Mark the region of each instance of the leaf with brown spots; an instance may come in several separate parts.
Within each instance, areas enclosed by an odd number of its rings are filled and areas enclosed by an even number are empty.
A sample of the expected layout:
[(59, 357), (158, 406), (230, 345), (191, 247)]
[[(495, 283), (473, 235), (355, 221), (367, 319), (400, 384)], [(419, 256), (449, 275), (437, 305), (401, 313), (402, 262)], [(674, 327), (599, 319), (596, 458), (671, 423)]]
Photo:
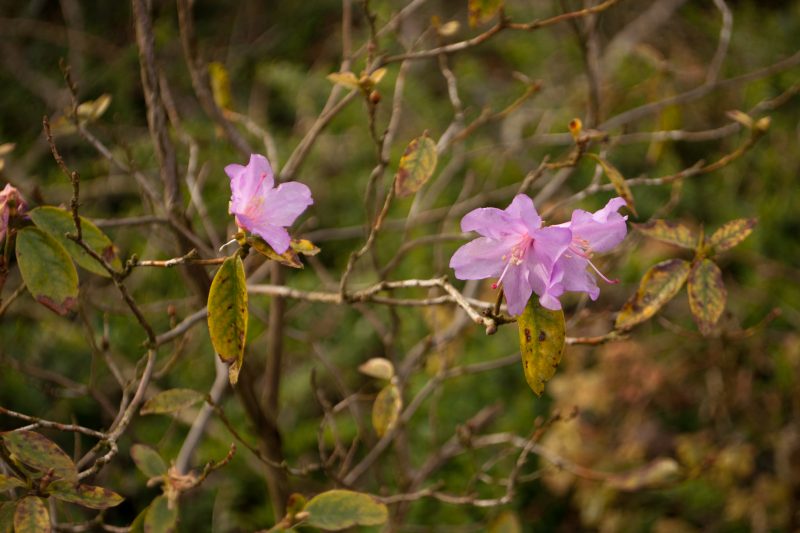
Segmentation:
[(723, 283), (721, 271), (714, 262), (707, 258), (694, 263), (688, 278), (688, 293), (690, 309), (701, 333), (705, 336), (709, 335), (713, 330), (724, 310), (726, 302), (726, 290)]
[(0, 493), (7, 491), (11, 489), (25, 486), (25, 483), (21, 480), (17, 478), (4, 475), (0, 474)]
[(60, 500), (76, 504), (88, 508), (100, 510), (105, 509), (119, 505), (124, 499), (118, 494), (106, 488), (81, 484), (77, 485), (60, 481), (49, 485), (48, 490), (50, 495)]
[(695, 249), (698, 243), (698, 237), (693, 233), (691, 229), (678, 222), (663, 220), (652, 220), (643, 224), (633, 224), (634, 228), (641, 233), (652, 238), (687, 249)]
[(408, 145), (400, 160), (398, 169), (395, 178), (395, 189), (398, 197), (410, 196), (415, 193), (424, 185), (434, 172), (437, 164), (438, 155), (435, 142), (425, 133), (421, 136), (413, 139)]
[(613, 186), (618, 195), (624, 199), (628, 208), (638, 218), (638, 214), (635, 208), (633, 195), (631, 190), (624, 177), (619, 170), (606, 160), (594, 154), (589, 153), (588, 156), (594, 159), (600, 164), (609, 180)]
[(34, 469), (43, 473), (53, 470), (55, 477), (68, 481), (77, 482), (77, 468), (68, 455), (54, 443), (39, 433), (24, 430), (4, 433), (0, 434), (7, 450), (20, 462)]
[(730, 221), (719, 228), (711, 235), (706, 242), (706, 248), (712, 250), (716, 253), (724, 252), (736, 246), (748, 237), (752, 232), (757, 223), (757, 219), (751, 218), (749, 219), (738, 219)]
[(78, 287), (78, 276), (71, 258), (64, 248), (54, 237), (35, 227), (27, 227), (17, 232), (16, 247), (16, 255), (21, 275), (29, 292), (40, 303), (60, 315), (65, 315), (77, 305)]
[(527, 382), (537, 396), (541, 396), (544, 390), (544, 384), (553, 376), (565, 350), (565, 323), (563, 310), (553, 311), (542, 307), (537, 296), (533, 296), (528, 302), (522, 315), (518, 317), (517, 322), (519, 330), (520, 348), (524, 373)]
[(145, 402), (140, 410), (141, 415), (154, 414), (166, 414), (175, 412), (194, 405), (204, 400), (204, 395), (197, 391), (191, 389), (177, 388), (160, 392)]
[(22, 499), (17, 503), (14, 515), (14, 533), (50, 533), (51, 529), (49, 513), (42, 499), (34, 496), (29, 496)]
[(626, 330), (650, 318), (679, 292), (687, 278), (691, 267), (689, 262), (679, 259), (671, 259), (655, 265), (646, 272), (641, 281), (638, 290), (626, 303), (617, 315), (615, 328), (619, 330)]
[(225, 260), (215, 275), (210, 290), (208, 300), (208, 323), (211, 340), (215, 350), (223, 361), (229, 364), (229, 377), (231, 384), (236, 384), (243, 362), (248, 320), (246, 281), (243, 264), (240, 255), (236, 254)]
[(259, 253), (271, 260), (276, 261), (285, 266), (300, 269), (305, 268), (299, 259), (297, 251), (291, 245), (284, 253), (279, 254), (265, 241), (260, 237), (256, 235), (249, 235), (246, 240), (249, 245)]

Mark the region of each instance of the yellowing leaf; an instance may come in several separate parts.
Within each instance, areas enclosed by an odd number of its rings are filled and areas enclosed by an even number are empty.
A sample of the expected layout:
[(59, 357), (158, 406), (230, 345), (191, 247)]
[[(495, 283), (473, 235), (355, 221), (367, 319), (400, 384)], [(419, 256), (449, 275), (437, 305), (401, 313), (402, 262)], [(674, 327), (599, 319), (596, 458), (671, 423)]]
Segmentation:
[(238, 254), (227, 258), (215, 275), (210, 289), (208, 301), (208, 323), (211, 340), (215, 350), (223, 361), (229, 364), (229, 377), (232, 384), (236, 384), (243, 361), (248, 319), (247, 297), (245, 273), (242, 261)]
[(698, 242), (698, 237), (689, 228), (678, 222), (663, 220), (653, 220), (642, 224), (633, 224), (634, 228), (638, 231), (649, 237), (678, 246), (688, 249), (695, 249)]
[(705, 335), (710, 334), (724, 310), (726, 301), (726, 290), (723, 283), (721, 271), (714, 262), (707, 258), (696, 262), (692, 267), (688, 280), (688, 293), (690, 309), (701, 333)]
[(674, 459), (661, 457), (642, 467), (622, 474), (611, 476), (606, 479), (607, 484), (619, 490), (626, 491), (635, 491), (643, 489), (662, 487), (679, 479), (680, 475), (680, 467)]
[(332, 73), (327, 76), (327, 79), (333, 83), (352, 89), (356, 89), (360, 88), (359, 79), (354, 73), (350, 72), (335, 72), (337, 73)]
[(554, 311), (546, 309), (539, 303), (538, 298), (535, 294), (528, 302), (522, 314), (518, 318), (517, 322), (519, 330), (520, 348), (524, 373), (527, 382), (537, 396), (541, 396), (544, 390), (544, 384), (553, 376), (565, 350), (565, 323), (563, 310)]
[(747, 238), (752, 232), (757, 223), (757, 219), (751, 218), (749, 219), (736, 219), (725, 224), (716, 230), (706, 242), (706, 248), (711, 249), (718, 253), (731, 249)]
[(144, 520), (143, 528), (145, 533), (173, 533), (176, 529), (178, 518), (178, 509), (177, 505), (171, 507), (168, 500), (165, 496), (157, 496), (151, 503), (147, 510)]
[(445, 37), (449, 37), (455, 35), (459, 31), (460, 27), (460, 23), (456, 20), (451, 20), (437, 27), (437, 32), (440, 36)]
[(78, 276), (74, 265), (68, 253), (61, 244), (47, 233), (35, 227), (26, 227), (18, 232), (16, 242), (16, 256), (22, 277), (28, 290), (37, 301), (60, 315), (65, 315), (77, 304), (78, 288)]
[(410, 142), (400, 160), (398, 170), (395, 177), (395, 189), (398, 197), (404, 197), (416, 193), (432, 175), (436, 167), (438, 156), (435, 143), (426, 133)]
[(14, 515), (14, 533), (50, 533), (51, 529), (49, 513), (42, 499), (34, 496), (28, 496), (18, 501), (16, 507)]
[(60, 500), (76, 504), (87, 508), (100, 510), (105, 509), (119, 505), (124, 499), (118, 494), (108, 489), (102, 487), (79, 484), (79, 485), (63, 482), (56, 482), (47, 487), (50, 495)]
[(371, 88), (378, 84), (383, 78), (387, 72), (387, 69), (384, 67), (382, 67), (377, 69), (370, 74), (368, 78), (370, 86), (369, 88)]
[(310, 241), (305, 239), (292, 239), (290, 242), (291, 249), (298, 253), (308, 256), (312, 256), (316, 255), (320, 252), (320, 248), (315, 245)]
[(386, 505), (377, 501), (369, 495), (347, 490), (332, 490), (317, 495), (307, 502), (304, 511), (310, 514), (303, 524), (326, 530), (339, 530), (349, 528), (357, 525), (364, 526), (373, 526), (385, 523), (388, 518), (388, 510)]
[(372, 420), (373, 426), (378, 436), (382, 437), (396, 425), (402, 408), (402, 397), (399, 389), (395, 383), (388, 383), (379, 393), (374, 401), (372, 413)]
[(618, 169), (609, 162), (599, 156), (589, 153), (588, 156), (594, 159), (600, 164), (609, 180), (614, 187), (617, 194), (625, 200), (628, 208), (634, 215), (638, 216), (634, 203), (632, 192), (625, 179)]
[(7, 491), (14, 488), (25, 486), (24, 482), (14, 477), (7, 476), (0, 474), (0, 493)]
[(359, 366), (358, 369), (361, 373), (378, 379), (391, 380), (395, 374), (395, 370), (392, 362), (387, 359), (378, 357), (376, 358), (372, 358)]
[(469, 24), (472, 28), (490, 21), (504, 5), (504, 0), (468, 0), (468, 14)]
[(190, 389), (179, 388), (160, 392), (145, 402), (140, 410), (141, 415), (154, 414), (163, 414), (175, 412), (191, 406), (203, 401), (204, 397), (201, 393)]
[(68, 455), (53, 442), (42, 435), (32, 431), (23, 430), (21, 431), (13, 431), (0, 434), (7, 450), (20, 462), (42, 473), (52, 470), (56, 478), (72, 482), (77, 481), (77, 468)]
[(146, 477), (151, 478), (161, 476), (167, 473), (167, 465), (156, 450), (148, 446), (139, 444), (136, 444), (131, 447), (130, 453), (137, 467)]
[[(268, 258), (279, 263), (292, 268), (302, 269), (304, 267), (297, 254), (297, 252), (291, 245), (284, 253), (280, 254), (274, 251), (270, 245), (260, 237), (256, 235), (248, 235), (245, 241), (256, 251)], [(305, 247), (305, 244), (298, 244), (297, 247)], [(310, 243), (310, 241), (303, 241), (306, 243)], [(306, 255), (313, 255), (312, 252)]]
[[(44, 206), (32, 210), (29, 214), (35, 225), (57, 240), (70, 254), (78, 265), (90, 272), (106, 277), (111, 277), (106, 270), (78, 244), (65, 236), (68, 233), (76, 234), (76, 228), (71, 213), (63, 209), (50, 206)], [(82, 232), (82, 238), (85, 243), (116, 270), (121, 270), (122, 265), (112, 242), (99, 228), (86, 218), (80, 216)]]
[(110, 94), (103, 94), (95, 100), (91, 100), (81, 103), (77, 108), (77, 115), (81, 122), (86, 121), (93, 121), (101, 117), (106, 111), (110, 105), (112, 98)]
[(689, 262), (679, 259), (672, 259), (657, 264), (647, 271), (641, 280), (638, 290), (626, 303), (617, 316), (615, 324), (615, 329), (626, 330), (652, 317), (657, 311), (677, 294), (688, 277), (691, 266)]
[(213, 98), (217, 106), (222, 109), (228, 110), (232, 109), (231, 85), (229, 75), (227, 70), (223, 64), (219, 62), (211, 62), (208, 66), (209, 75)]

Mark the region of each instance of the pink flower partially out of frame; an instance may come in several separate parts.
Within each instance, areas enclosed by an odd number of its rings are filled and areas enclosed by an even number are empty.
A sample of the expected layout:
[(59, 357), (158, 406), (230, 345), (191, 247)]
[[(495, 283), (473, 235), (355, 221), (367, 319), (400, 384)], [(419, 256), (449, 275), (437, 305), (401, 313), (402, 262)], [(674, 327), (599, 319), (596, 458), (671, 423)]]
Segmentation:
[(229, 212), (234, 215), (238, 226), (262, 238), (280, 255), (290, 247), (291, 238), (286, 230), (307, 207), (313, 203), (310, 189), (304, 184), (296, 182), (286, 182), (274, 188), (274, 175), (268, 160), (262, 155), (252, 153), (248, 165), (230, 164), (224, 169), (230, 180), (232, 194), (229, 206)]
[(7, 184), (0, 193), (0, 247), (4, 241), (13, 205), (16, 214), (21, 215), (26, 211), (27, 207), (25, 202), (17, 189), (9, 184)]
[(526, 195), (520, 194), (515, 197), (509, 207), (504, 210), (493, 208), (479, 208), (465, 215), (461, 223), (462, 231), (476, 231), (482, 236), (459, 248), (451, 258), (450, 265), (458, 279), (475, 279), (496, 278), (495, 289), (501, 282), (509, 313), (513, 315), (520, 315), (534, 292), (542, 306), (552, 310), (562, 309), (559, 297), (566, 291), (585, 292), (594, 300), (600, 293), (594, 277), (586, 268), (591, 268), (607, 282), (614, 283), (600, 273), (591, 261), (592, 253), (607, 251), (619, 244), (626, 235), (626, 218), (616, 212), (625, 202), (620, 198), (614, 198), (602, 209), (593, 214), (577, 209), (568, 223), (544, 227), (531, 199)]

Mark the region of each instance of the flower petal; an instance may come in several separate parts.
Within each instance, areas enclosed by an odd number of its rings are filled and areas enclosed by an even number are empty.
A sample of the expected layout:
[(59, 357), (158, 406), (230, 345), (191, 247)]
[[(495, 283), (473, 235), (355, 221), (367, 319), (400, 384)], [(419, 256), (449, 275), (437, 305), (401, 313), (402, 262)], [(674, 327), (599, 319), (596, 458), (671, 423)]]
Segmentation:
[(270, 190), (266, 193), (263, 208), (264, 220), (274, 225), (281, 226), (290, 226), (295, 220), (308, 206), (313, 204), (313, 201), (310, 190), (306, 185), (296, 182), (288, 182), (280, 185), (275, 190)]
[(528, 270), (524, 263), (521, 265), (514, 265), (510, 266), (508, 271), (503, 278), (503, 290), (505, 295), (509, 314), (516, 316), (521, 315), (533, 292), (529, 279)]
[(558, 298), (564, 293), (564, 288), (561, 282), (562, 276), (562, 272), (557, 263), (550, 272), (541, 264), (536, 264), (533, 268), (529, 269), (529, 279), (534, 292), (539, 296), (540, 304), (544, 307), (551, 310), (557, 310), (561, 309), (561, 304)]
[(597, 300), (600, 291), (595, 278), (587, 269), (588, 265), (588, 260), (578, 256), (565, 254), (558, 262), (560, 268), (563, 272), (562, 284), (565, 290), (575, 292), (586, 292), (592, 300)]
[(521, 221), (524, 225), (527, 231), (531, 234), (540, 228), (542, 224), (542, 219), (538, 214), (531, 198), (524, 194), (519, 194), (514, 197), (512, 202), (505, 211), (513, 218)]
[(460, 247), (452, 256), (450, 262), (450, 267), (454, 269), (456, 278), (464, 280), (471, 279), (482, 279), (499, 276), (505, 265), (504, 255), (510, 254), (510, 246), (496, 240), (484, 237), (480, 237)]
[(274, 184), (273, 172), (266, 158), (259, 154), (252, 154), (247, 166), (232, 164), (225, 167), (225, 171), (231, 180), (231, 188), (232, 194), (229, 212), (237, 214), (242, 213), (259, 204), (259, 199), (263, 199), (272, 188)]
[(542, 265), (549, 276), (554, 264), (567, 248), (572, 241), (573, 235), (569, 229), (555, 226), (549, 226), (538, 229), (533, 235), (533, 242), (532, 251), (527, 260), (530, 264), (537, 264)]
[(586, 241), (590, 250), (594, 252), (606, 252), (618, 245), (627, 234), (626, 217), (621, 215), (616, 211), (626, 203), (622, 198), (617, 197), (610, 200), (605, 207), (593, 214), (582, 210), (574, 210), (569, 227), (573, 233), (574, 238)]
[(267, 224), (263, 224), (250, 228), (250, 231), (264, 239), (273, 249), (276, 253), (281, 254), (285, 252), (290, 247), (291, 238), (284, 227)]
[(505, 211), (495, 208), (478, 208), (466, 214), (462, 219), (461, 224), (461, 228), (463, 232), (476, 231), (482, 236), (496, 239), (500, 239), (512, 233), (522, 233), (511, 229), (515, 226), (513, 218)]

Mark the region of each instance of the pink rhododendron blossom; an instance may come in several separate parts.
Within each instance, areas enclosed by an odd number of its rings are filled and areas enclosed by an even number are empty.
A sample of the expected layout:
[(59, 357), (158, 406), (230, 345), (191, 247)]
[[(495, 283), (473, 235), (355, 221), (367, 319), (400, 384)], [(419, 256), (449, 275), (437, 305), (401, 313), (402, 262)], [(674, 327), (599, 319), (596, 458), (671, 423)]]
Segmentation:
[(310, 190), (306, 185), (296, 182), (286, 182), (274, 188), (274, 175), (268, 160), (262, 155), (252, 153), (248, 165), (230, 164), (224, 168), (230, 180), (232, 194), (229, 206), (229, 212), (234, 215), (237, 223), (240, 227), (263, 238), (280, 255), (289, 248), (291, 239), (285, 227), (290, 226), (295, 220), (313, 201)]
[(594, 213), (578, 209), (573, 212), (570, 222), (558, 225), (558, 227), (567, 227), (572, 233), (572, 241), (567, 249), (559, 259), (556, 270), (559, 271), (560, 283), (565, 291), (586, 292), (595, 301), (600, 293), (595, 278), (586, 268), (590, 267), (607, 283), (616, 283), (616, 280), (610, 280), (597, 269), (591, 261), (592, 252), (606, 252), (618, 245), (625, 238), (627, 231), (626, 221), (628, 216), (622, 216), (617, 211), (626, 204), (624, 199), (617, 197), (609, 200), (605, 207)]
[(11, 212), (13, 207), (17, 214), (23, 214), (28, 207), (17, 189), (9, 184), (8, 183), (0, 193), (0, 246), (5, 238)]
[(515, 197), (509, 207), (504, 210), (493, 208), (479, 208), (465, 215), (461, 222), (462, 231), (476, 231), (482, 236), (460, 247), (451, 258), (450, 265), (459, 279), (499, 278), (495, 286), (502, 284), (510, 314), (520, 315), (534, 291), (543, 306), (550, 309), (561, 309), (558, 297), (563, 291), (557, 283), (553, 283), (553, 270), (559, 257), (565, 252), (572, 241), (572, 233), (569, 229), (554, 226), (542, 227), (542, 221), (529, 197), (521, 194)]
[[(552, 310), (562, 309), (558, 298), (566, 291), (587, 292), (593, 300), (600, 294), (594, 278), (586, 269), (590, 266), (599, 273), (590, 260), (591, 253), (608, 251), (619, 243), (626, 235), (626, 218), (616, 212), (625, 202), (620, 198), (614, 198), (602, 209), (593, 214), (577, 209), (568, 223), (544, 227), (531, 199), (525, 195), (517, 195), (506, 210), (491, 208), (479, 208), (465, 215), (461, 223), (462, 231), (477, 231), (482, 236), (460, 247), (451, 258), (450, 265), (458, 279), (499, 278), (493, 287), (502, 284), (510, 315), (520, 315), (532, 294), (536, 293), (542, 306)], [(612, 282), (601, 274), (604, 280)]]

